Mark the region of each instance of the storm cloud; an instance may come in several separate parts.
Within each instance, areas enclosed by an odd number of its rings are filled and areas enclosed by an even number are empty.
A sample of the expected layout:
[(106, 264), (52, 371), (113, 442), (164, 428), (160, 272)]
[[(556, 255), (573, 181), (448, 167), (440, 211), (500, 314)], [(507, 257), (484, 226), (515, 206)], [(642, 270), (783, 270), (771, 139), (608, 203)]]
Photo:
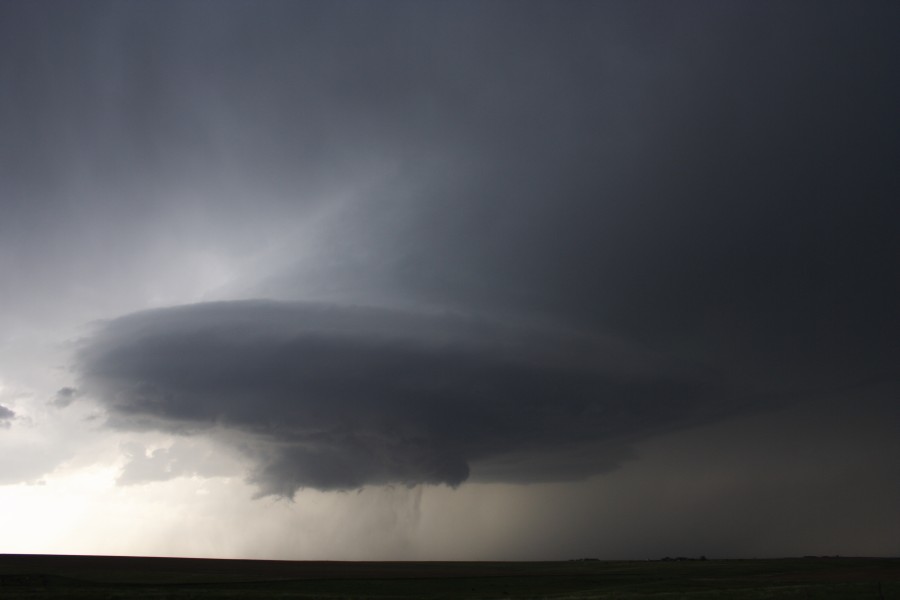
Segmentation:
[[(254, 493), (362, 507), (323, 490), (365, 489), (362, 496), (442, 498), (434, 513), (455, 515), (438, 529), (436, 546), (458, 534), (480, 547), (494, 518), (457, 530), (456, 516), (476, 511), (490, 495), (514, 505), (534, 493), (535, 514), (510, 518), (490, 556), (501, 557), (555, 529), (583, 542), (578, 555), (605, 539), (616, 516), (593, 516), (610, 486), (620, 486), (620, 549), (645, 557), (681, 551), (636, 537), (676, 520), (681, 539), (691, 539), (706, 516), (752, 507), (760, 545), (726, 540), (720, 548), (753, 554), (767, 539), (784, 541), (791, 506), (817, 505), (792, 552), (810, 540), (823, 554), (842, 514), (866, 514), (852, 540), (875, 539), (876, 523), (895, 520), (896, 470), (900, 344), (899, 110), (900, 2), (838, 0), (456, 1), (108, 0), (74, 3), (8, 0), (0, 4), (0, 391), (3, 452), (2, 482), (48, 481), (47, 506), (79, 485), (72, 473), (102, 465), (122, 499), (217, 489), (224, 496)], [(839, 511), (823, 490), (888, 489), (875, 511), (846, 492)], [(289, 503), (247, 502), (245, 511), (308, 510)], [(668, 481), (674, 503), (661, 507), (657, 487)], [(308, 548), (333, 535), (327, 526)]]
[[(731, 413), (737, 403), (712, 376), (613, 341), (555, 332), (536, 331), (450, 314), (419, 314), (368, 308), (261, 301), (199, 304), (137, 313), (104, 323), (81, 349), (77, 363), (82, 389), (102, 399), (110, 413), (109, 424), (117, 428), (156, 429), (183, 434), (237, 432), (259, 465), (252, 477), (264, 492), (291, 496), (297, 488), (346, 489), (371, 484), (443, 483), (455, 486), (469, 478), (471, 464), (498, 458), (488, 472), (492, 478), (523, 481), (584, 476), (611, 468), (627, 453), (620, 446), (640, 437)], [(556, 453), (562, 465), (598, 441), (610, 444), (577, 467), (553, 471), (541, 462), (515, 459)]]
[[(126, 21), (132, 34), (117, 80), (129, 101), (112, 104), (134, 131), (111, 129), (94, 114), (128, 161), (122, 175), (105, 179), (115, 193), (149, 177), (175, 190), (200, 185), (184, 206), (159, 192), (151, 222), (181, 224), (178, 247), (226, 248), (227, 265), (241, 264), (240, 248), (265, 244), (279, 249), (243, 267), (223, 298), (266, 297), (280, 301), (203, 303), (132, 314), (104, 324), (78, 356), (79, 388), (103, 400), (114, 427), (189, 433), (225, 431), (259, 466), (252, 476), (264, 493), (292, 494), (298, 487), (342, 489), (377, 483), (459, 483), (474, 475), (508, 481), (576, 478), (613, 468), (631, 455), (626, 440), (788, 398), (895, 378), (898, 285), (891, 256), (900, 255), (893, 209), (897, 181), (881, 157), (896, 154), (896, 115), (884, 98), (898, 93), (879, 57), (888, 31), (853, 8), (838, 30), (828, 14), (800, 5), (654, 5), (630, 11), (618, 4), (443, 5), (398, 2), (376, 11), (364, 4), (273, 4), (263, 13), (228, 3), (218, 26), (185, 35), (203, 13), (166, 4), (147, 6), (145, 21)], [(193, 75), (213, 53), (231, 57), (233, 68), (203, 72), (204, 93)], [(178, 55), (151, 42), (162, 30), (173, 36)], [(865, 69), (847, 56), (870, 56)], [(97, 54), (97, 69), (112, 58)], [(183, 138), (189, 128), (206, 135)]]
[(59, 408), (65, 408), (72, 404), (77, 398), (79, 394), (77, 389), (69, 387), (63, 387), (57, 391), (51, 403)]

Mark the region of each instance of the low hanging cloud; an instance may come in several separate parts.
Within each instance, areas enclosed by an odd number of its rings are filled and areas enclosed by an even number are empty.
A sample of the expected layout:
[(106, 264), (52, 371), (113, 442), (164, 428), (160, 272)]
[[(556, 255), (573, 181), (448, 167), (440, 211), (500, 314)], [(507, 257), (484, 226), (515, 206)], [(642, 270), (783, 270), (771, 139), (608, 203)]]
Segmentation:
[(230, 474), (226, 461), (228, 457), (219, 452), (214, 452), (212, 448), (203, 446), (181, 438), (168, 447), (149, 449), (137, 442), (122, 443), (121, 450), (127, 460), (117, 480), (119, 485), (132, 485), (170, 480), (179, 477), (201, 476), (205, 477), (224, 476)]
[(12, 410), (0, 404), (0, 427), (8, 427), (11, 420), (15, 418), (16, 413)]
[(63, 387), (57, 391), (52, 402), (53, 405), (59, 408), (65, 408), (72, 404), (77, 398), (79, 394), (77, 389), (69, 387)]
[[(263, 301), (242, 301), (198, 304), (141, 312), (102, 323), (79, 351), (75, 365), (81, 381), (78, 390), (106, 404), (110, 427), (191, 435), (210, 434), (231, 441), (256, 463), (250, 478), (264, 494), (291, 496), (301, 487), (332, 490), (382, 484), (460, 484), (475, 473), (489, 479), (521, 482), (576, 478), (611, 469), (628, 457), (629, 441), (723, 415), (738, 406), (714, 377), (617, 342), (567, 333), (538, 331), (449, 314), (419, 314), (360, 307)], [(560, 472), (552, 468), (555, 461), (570, 468)]]

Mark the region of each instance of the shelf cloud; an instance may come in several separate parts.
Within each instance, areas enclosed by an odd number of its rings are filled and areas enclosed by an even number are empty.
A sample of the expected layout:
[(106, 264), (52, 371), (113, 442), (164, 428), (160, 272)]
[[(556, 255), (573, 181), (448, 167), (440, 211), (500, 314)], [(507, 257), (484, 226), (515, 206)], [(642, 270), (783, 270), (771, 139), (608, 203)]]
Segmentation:
[(488, 471), (495, 480), (536, 481), (547, 477), (545, 464), (514, 460), (517, 455), (557, 453), (577, 455), (587, 444), (608, 443), (609, 447), (573, 473), (553, 471), (556, 477), (575, 477), (609, 469), (625, 454), (621, 447), (633, 439), (728, 413), (728, 403), (719, 383), (636, 350), (578, 335), (536, 331), (449, 314), (423, 314), (357, 307), (264, 301), (206, 303), (142, 312), (105, 322), (83, 346), (76, 361), (83, 391), (96, 396), (109, 409), (109, 426), (128, 429), (154, 429), (186, 435), (216, 431), (221, 435), (238, 434), (258, 465), (251, 477), (264, 493), (291, 496), (298, 488), (347, 489), (373, 484), (460, 484), (469, 477), (472, 464), (495, 458)]

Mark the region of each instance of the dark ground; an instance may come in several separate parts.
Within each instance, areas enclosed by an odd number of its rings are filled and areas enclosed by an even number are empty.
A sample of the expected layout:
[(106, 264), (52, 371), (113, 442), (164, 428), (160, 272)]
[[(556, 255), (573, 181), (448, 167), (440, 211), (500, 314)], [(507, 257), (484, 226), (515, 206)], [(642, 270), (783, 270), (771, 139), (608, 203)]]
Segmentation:
[(900, 599), (900, 559), (870, 558), (816, 558), (748, 560), (715, 560), (512, 562), (310, 562), (36, 555), (0, 555), (0, 598), (208, 599), (215, 598), (594, 598), (781, 599)]

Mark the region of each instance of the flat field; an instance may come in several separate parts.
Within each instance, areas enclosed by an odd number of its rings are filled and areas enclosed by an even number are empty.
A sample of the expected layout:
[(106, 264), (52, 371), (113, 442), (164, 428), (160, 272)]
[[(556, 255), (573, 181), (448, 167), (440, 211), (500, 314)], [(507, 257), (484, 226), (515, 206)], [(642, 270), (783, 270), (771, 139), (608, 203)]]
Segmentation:
[(407, 599), (495, 598), (612, 599), (813, 599), (826, 600), (847, 599), (900, 600), (900, 558), (814, 558), (747, 560), (578, 561), (554, 562), (313, 562), (42, 555), (0, 555), (0, 598), (33, 599), (226, 599), (248, 598)]

